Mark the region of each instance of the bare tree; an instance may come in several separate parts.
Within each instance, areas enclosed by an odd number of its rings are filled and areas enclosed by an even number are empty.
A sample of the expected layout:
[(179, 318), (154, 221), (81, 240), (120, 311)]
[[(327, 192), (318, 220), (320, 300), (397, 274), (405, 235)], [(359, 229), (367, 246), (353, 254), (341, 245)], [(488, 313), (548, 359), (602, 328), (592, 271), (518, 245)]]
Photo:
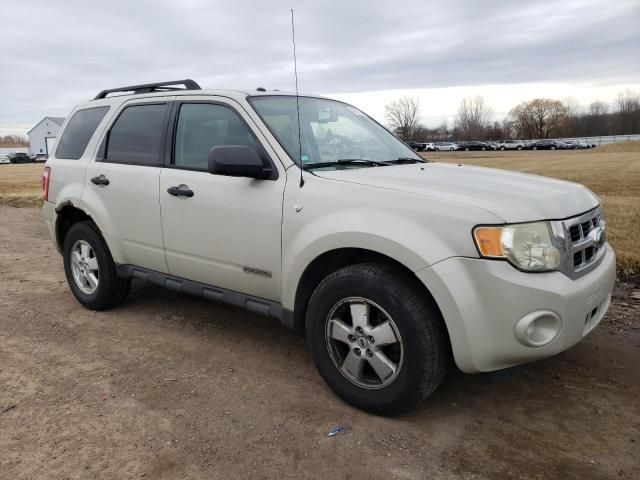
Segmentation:
[(12, 135), (0, 136), (0, 147), (6, 148), (27, 147), (29, 144), (27, 138), (23, 136), (14, 134)]
[(589, 135), (608, 135), (610, 128), (610, 121), (609, 108), (607, 103), (597, 100), (589, 104), (588, 112), (584, 117), (584, 121), (585, 133)]
[(393, 101), (385, 106), (385, 116), (388, 123), (398, 134), (403, 140), (411, 140), (417, 132), (419, 125), (420, 106), (418, 98), (413, 97), (404, 97)]
[(577, 134), (579, 120), (581, 113), (580, 103), (573, 97), (565, 97), (562, 101), (565, 112), (561, 124), (561, 134), (566, 137), (571, 137)]
[(516, 132), (515, 131), (514, 121), (508, 117), (505, 117), (502, 121), (501, 123), (503, 135), (503, 139), (513, 139)]
[(511, 112), (514, 121), (519, 135), (528, 138), (550, 138), (553, 134), (557, 132), (562, 121), (566, 114), (566, 108), (560, 101), (551, 99), (538, 98), (528, 102), (523, 102), (516, 106)]
[(589, 105), (588, 110), (590, 115), (595, 116), (607, 115), (609, 109), (607, 103), (600, 101), (601, 100), (596, 100)]
[(463, 140), (483, 138), (486, 130), (489, 125), (493, 114), (492, 110), (487, 104), (483, 96), (477, 96), (475, 97), (467, 97), (463, 98), (459, 105), (455, 126), (458, 134)]
[(616, 100), (617, 110), (617, 117), (619, 128), (619, 133), (624, 134), (632, 134), (640, 132), (640, 93), (627, 89), (619, 93)]

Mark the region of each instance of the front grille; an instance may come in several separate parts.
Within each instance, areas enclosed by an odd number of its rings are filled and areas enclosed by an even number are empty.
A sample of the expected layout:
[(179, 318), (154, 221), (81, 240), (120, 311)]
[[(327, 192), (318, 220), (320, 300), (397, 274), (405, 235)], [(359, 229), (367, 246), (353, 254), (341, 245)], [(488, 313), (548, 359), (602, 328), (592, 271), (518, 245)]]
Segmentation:
[(571, 254), (574, 278), (590, 270), (602, 256), (604, 252), (604, 222), (602, 218), (601, 208), (597, 208), (585, 214), (569, 219), (563, 221), (565, 232), (567, 232), (569, 253)]

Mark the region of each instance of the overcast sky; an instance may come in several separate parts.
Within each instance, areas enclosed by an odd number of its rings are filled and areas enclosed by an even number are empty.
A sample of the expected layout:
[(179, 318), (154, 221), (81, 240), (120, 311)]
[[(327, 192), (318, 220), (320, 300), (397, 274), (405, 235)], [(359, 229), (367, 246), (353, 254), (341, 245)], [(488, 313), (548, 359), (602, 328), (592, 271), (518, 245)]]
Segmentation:
[(96, 2), (89, 0), (2, 0), (0, 46), (0, 134), (26, 131), (44, 116), (65, 116), (75, 104), (92, 98), (99, 90), (116, 86), (192, 77), (205, 88), (294, 88), (289, 8), (295, 8), (297, 47), (301, 93), (327, 94), (347, 100), (383, 121), (384, 103), (408, 93), (420, 97), (423, 120), (433, 126), (454, 116), (460, 99), (466, 95), (484, 94), (499, 118), (519, 101), (540, 96), (560, 98), (572, 96), (585, 105), (596, 98), (611, 102), (619, 90), (630, 87), (640, 91), (640, 0), (520, 0), (372, 1), (325, 0), (316, 2), (179, 0), (115, 0)]

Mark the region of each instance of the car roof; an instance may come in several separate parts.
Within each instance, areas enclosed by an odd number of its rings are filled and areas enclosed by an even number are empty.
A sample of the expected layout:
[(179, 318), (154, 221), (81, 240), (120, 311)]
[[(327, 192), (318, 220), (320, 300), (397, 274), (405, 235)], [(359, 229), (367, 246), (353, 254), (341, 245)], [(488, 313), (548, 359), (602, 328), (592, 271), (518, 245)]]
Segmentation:
[[(196, 96), (211, 96), (224, 97), (238, 101), (245, 101), (248, 97), (271, 96), (296, 96), (295, 92), (275, 90), (246, 90), (224, 89), (201, 89), (199, 90), (174, 90), (134, 94), (119, 94), (89, 101), (78, 105), (79, 109), (91, 108), (101, 106), (118, 106), (130, 100), (146, 98), (153, 99), (159, 99), (165, 97)], [(299, 94), (301, 98), (309, 97), (312, 98), (327, 98), (319, 95), (305, 94)]]

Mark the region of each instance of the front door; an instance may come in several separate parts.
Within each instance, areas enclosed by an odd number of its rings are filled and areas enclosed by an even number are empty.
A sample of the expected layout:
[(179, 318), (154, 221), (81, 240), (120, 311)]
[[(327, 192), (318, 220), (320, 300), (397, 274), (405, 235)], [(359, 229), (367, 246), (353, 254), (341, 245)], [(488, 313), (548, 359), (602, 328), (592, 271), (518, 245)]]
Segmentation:
[[(270, 300), (278, 301), (280, 297), (282, 204), (285, 182), (284, 172), (275, 155), (241, 107), (224, 98), (214, 101), (208, 99), (177, 102), (174, 118), (170, 130), (172, 138), (171, 164), (162, 169), (160, 177), (160, 203), (166, 258), (170, 273), (176, 276)], [(276, 175), (272, 179), (264, 180), (210, 174), (207, 169), (209, 152), (212, 147), (223, 145), (245, 145), (257, 151), (265, 161), (271, 162)], [(170, 194), (168, 190), (176, 187), (193, 191), (193, 196)]]

